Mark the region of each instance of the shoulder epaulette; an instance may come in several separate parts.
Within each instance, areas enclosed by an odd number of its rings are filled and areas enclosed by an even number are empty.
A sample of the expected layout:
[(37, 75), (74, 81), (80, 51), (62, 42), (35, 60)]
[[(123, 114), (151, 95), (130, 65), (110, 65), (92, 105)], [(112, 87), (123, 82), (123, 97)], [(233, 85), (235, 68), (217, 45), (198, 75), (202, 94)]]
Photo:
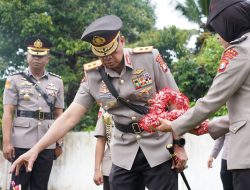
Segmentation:
[(147, 46), (145, 47), (137, 47), (132, 49), (132, 52), (135, 53), (147, 53), (152, 52), (153, 48), (153, 46)]
[(238, 44), (246, 40), (248, 36), (243, 36), (245, 35), (242, 36), (239, 38), (230, 42), (231, 45), (236, 44)]
[(61, 79), (61, 76), (58, 75), (54, 73), (50, 72), (47, 73), (49, 74), (56, 77)]
[(85, 64), (84, 65), (84, 70), (87, 71), (91, 70), (102, 65), (102, 62), (99, 60), (95, 60), (97, 61), (93, 61), (89, 63)]
[(20, 72), (15, 72), (10, 74), (10, 76), (19, 75), (23, 73), (23, 71), (18, 71)]

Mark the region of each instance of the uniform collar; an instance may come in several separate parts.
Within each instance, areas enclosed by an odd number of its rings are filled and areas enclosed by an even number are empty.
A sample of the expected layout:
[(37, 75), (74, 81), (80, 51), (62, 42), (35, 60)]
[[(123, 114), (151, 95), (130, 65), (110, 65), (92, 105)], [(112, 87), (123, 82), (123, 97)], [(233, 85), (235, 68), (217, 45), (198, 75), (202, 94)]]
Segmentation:
[[(34, 79), (35, 78), (33, 74), (32, 73), (28, 67), (25, 71), (25, 73), (30, 77), (31, 75)], [(44, 74), (41, 78), (48, 78), (49, 76), (49, 74), (45, 69)]]

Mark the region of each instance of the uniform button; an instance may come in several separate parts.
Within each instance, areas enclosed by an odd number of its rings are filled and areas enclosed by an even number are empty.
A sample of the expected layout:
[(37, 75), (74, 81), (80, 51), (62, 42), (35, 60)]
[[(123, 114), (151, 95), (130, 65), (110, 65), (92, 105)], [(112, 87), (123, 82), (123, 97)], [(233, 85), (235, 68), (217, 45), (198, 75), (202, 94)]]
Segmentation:
[(141, 139), (141, 135), (137, 134), (136, 137), (137, 140), (140, 140)]
[(38, 122), (38, 125), (41, 125), (41, 122)]
[(132, 121), (135, 121), (137, 119), (135, 118), (137, 117), (133, 116), (131, 117)]
[(123, 84), (124, 84), (124, 80), (121, 80), (120, 83)]
[(39, 95), (40, 96), (41, 96), (40, 92)]
[(42, 110), (42, 107), (39, 107), (38, 110)]
[(42, 82), (38, 81), (37, 83), (40, 84)]

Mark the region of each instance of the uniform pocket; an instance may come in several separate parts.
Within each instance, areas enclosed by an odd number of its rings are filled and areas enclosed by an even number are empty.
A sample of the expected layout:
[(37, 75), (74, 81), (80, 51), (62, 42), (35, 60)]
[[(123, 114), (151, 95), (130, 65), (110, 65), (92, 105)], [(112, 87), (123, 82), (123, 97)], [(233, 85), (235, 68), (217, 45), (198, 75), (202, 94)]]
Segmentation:
[(29, 120), (26, 118), (24, 118), (18, 117), (14, 119), (13, 122), (13, 126), (18, 127), (29, 127)]
[(242, 120), (234, 122), (230, 125), (229, 129), (232, 133), (236, 134), (242, 127), (244, 127), (247, 122), (246, 120)]

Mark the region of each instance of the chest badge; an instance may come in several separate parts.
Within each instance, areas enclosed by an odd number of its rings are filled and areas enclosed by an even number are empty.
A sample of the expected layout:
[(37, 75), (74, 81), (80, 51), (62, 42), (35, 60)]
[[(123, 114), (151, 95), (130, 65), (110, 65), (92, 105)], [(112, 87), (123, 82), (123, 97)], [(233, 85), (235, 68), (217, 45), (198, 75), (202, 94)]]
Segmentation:
[(152, 88), (152, 86), (148, 86), (150, 87), (147, 87), (141, 90), (139, 94), (140, 98), (141, 97), (145, 94), (145, 95), (149, 95), (150, 92)]
[(139, 75), (145, 70), (143, 69), (137, 69), (131, 74), (135, 75)]
[(109, 91), (105, 83), (102, 81), (99, 91), (101, 93), (105, 94), (109, 93)]
[(136, 90), (140, 89), (148, 85), (152, 84), (152, 79), (150, 75), (148, 74), (150, 73), (145, 73), (136, 78), (132, 79), (132, 82)]

